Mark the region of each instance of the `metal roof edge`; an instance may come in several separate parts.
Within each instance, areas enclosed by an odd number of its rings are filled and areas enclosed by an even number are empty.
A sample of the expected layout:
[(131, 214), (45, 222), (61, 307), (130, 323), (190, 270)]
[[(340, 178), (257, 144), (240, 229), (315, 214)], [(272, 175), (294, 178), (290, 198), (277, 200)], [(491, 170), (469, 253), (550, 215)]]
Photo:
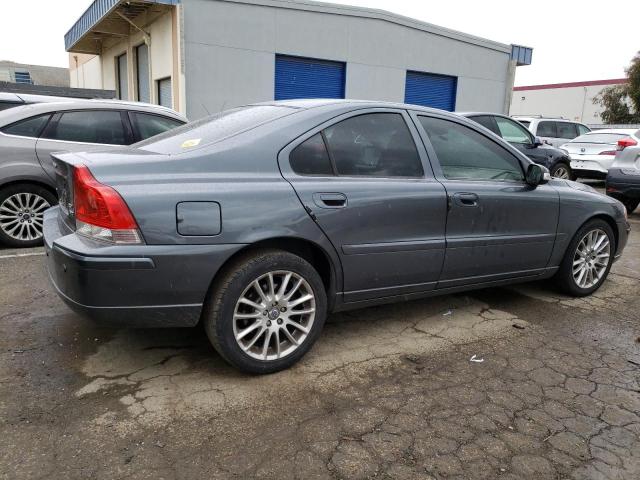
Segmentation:
[(265, 6), (295, 10), (351, 16), (381, 20), (411, 28), (446, 37), (463, 42), (468, 43), (511, 55), (512, 46), (491, 40), (450, 29), (384, 10), (306, 0), (214, 0), (223, 2)]
[(623, 84), (629, 82), (625, 77), (620, 79), (612, 79), (598, 80), (584, 81), (560, 83), (523, 86), (514, 87), (512, 91), (521, 91), (538, 90), (562, 88), (582, 87), (587, 86), (610, 85)]

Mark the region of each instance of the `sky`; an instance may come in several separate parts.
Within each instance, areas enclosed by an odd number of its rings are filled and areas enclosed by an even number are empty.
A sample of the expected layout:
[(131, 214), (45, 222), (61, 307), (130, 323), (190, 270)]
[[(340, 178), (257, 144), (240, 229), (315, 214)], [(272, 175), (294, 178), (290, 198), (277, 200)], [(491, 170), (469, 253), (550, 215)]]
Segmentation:
[[(511, 43), (533, 47), (533, 65), (517, 68), (516, 85), (527, 85), (616, 78), (624, 77), (624, 70), (636, 52), (640, 51), (640, 34), (623, 16), (623, 12), (637, 12), (637, 0), (618, 0), (609, 4), (601, 1), (549, 0), (524, 1), (486, 0), (336, 0), (332, 2), (382, 9), (438, 25), (507, 44)], [(0, 15), (4, 20), (0, 29), (0, 60), (11, 60), (24, 63), (67, 67), (68, 57), (64, 49), (63, 36), (90, 4), (92, 0), (22, 0), (18, 1), (0, 0)]]

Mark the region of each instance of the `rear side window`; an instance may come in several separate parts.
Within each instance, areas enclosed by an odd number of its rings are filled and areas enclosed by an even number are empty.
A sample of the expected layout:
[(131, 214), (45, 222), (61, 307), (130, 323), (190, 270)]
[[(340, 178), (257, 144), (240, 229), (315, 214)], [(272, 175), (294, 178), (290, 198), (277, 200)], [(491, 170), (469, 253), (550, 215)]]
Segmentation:
[(349, 118), (329, 127), (324, 131), (328, 149), (336, 168), (338, 175), (355, 176), (396, 177), (423, 177), (422, 165), (414, 142), (410, 132), (401, 114), (393, 113), (371, 113)]
[(139, 140), (143, 140), (175, 128), (184, 124), (184, 122), (170, 118), (157, 115), (138, 112), (131, 112), (130, 117)]
[(333, 171), (329, 157), (321, 134), (319, 133), (308, 139), (293, 150), (290, 154), (290, 163), (293, 170), (297, 173), (303, 175), (316, 175), (329, 176), (333, 175)]
[(536, 135), (543, 137), (550, 137), (555, 138), (557, 137), (556, 128), (556, 123), (549, 121), (542, 121), (538, 123)]
[(121, 116), (119, 111), (99, 110), (92, 111), (71, 111), (63, 113), (55, 126), (48, 128), (42, 137), (62, 141), (101, 144), (123, 145), (127, 143)]
[(524, 179), (523, 170), (518, 159), (492, 140), (470, 128), (452, 121), (429, 117), (419, 116), (420, 121), (427, 134), (436, 154), (445, 178), (457, 180), (505, 180), (520, 181)]
[(565, 139), (575, 139), (578, 135), (576, 127), (576, 124), (565, 122), (557, 122), (557, 137)]
[(163, 154), (176, 154), (184, 152), (188, 149), (208, 145), (259, 126), (295, 112), (296, 110), (288, 107), (268, 105), (260, 105), (232, 109), (189, 123), (138, 143), (136, 147)]
[(2, 132), (6, 134), (28, 137), (38, 137), (44, 128), (52, 114), (44, 114), (19, 121), (3, 128)]

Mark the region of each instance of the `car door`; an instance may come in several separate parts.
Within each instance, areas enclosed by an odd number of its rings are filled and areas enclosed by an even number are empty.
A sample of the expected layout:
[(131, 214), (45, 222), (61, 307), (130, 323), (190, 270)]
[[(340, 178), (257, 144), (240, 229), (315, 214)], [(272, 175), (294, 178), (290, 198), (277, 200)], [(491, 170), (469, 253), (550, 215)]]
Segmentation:
[(36, 142), (36, 154), (41, 165), (49, 177), (54, 179), (53, 165), (50, 154), (57, 151), (84, 151), (99, 148), (112, 148), (132, 143), (132, 137), (128, 121), (124, 112), (113, 110), (72, 110), (56, 113)]
[(557, 146), (564, 142), (558, 142), (557, 133), (556, 122), (554, 121), (542, 120), (538, 122), (535, 135), (539, 137), (543, 142), (543, 143), (554, 146)]
[(47, 113), (26, 118), (15, 122), (5, 126), (0, 129), (0, 143), (2, 146), (2, 155), (0, 158), (0, 174), (6, 176), (11, 174), (3, 173), (13, 170), (17, 167), (32, 175), (41, 175), (42, 172), (39, 166), (36, 154), (36, 146), (37, 138), (46, 126), (50, 119), (51, 114)]
[(543, 185), (533, 188), (524, 182), (524, 168), (529, 163), (480, 130), (449, 118), (412, 113), (421, 128), (436, 177), (444, 186), (449, 199), (446, 232), (446, 254), (438, 288), (477, 283), (515, 277), (541, 274), (547, 266), (555, 240), (559, 210), (559, 195), (551, 185)]
[(446, 196), (444, 188), (434, 177), (417, 131), (404, 110), (388, 109), (364, 109), (341, 116), (316, 128), (283, 150), (279, 156), (281, 171), (294, 188), (305, 208), (331, 241), (342, 261), (345, 302), (349, 302), (431, 290), (435, 288), (443, 264), (445, 248)]
[(557, 141), (553, 146), (557, 147), (569, 141), (574, 139), (578, 136), (578, 132), (577, 125), (572, 122), (563, 122), (560, 121), (556, 122), (557, 134)]

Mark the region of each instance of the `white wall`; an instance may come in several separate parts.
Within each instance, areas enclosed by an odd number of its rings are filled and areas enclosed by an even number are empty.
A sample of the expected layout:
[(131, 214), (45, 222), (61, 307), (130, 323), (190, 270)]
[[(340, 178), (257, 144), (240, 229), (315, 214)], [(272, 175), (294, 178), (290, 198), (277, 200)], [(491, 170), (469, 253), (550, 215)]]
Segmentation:
[(593, 99), (606, 85), (549, 88), (534, 90), (523, 90), (513, 91), (510, 115), (539, 115), (561, 117), (589, 124), (599, 124), (603, 122), (600, 116), (603, 107), (593, 104)]
[(211, 0), (184, 0), (184, 38), (187, 115), (193, 119), (227, 108), (252, 102), (274, 100), (275, 53), (347, 62), (346, 98), (403, 101), (406, 70), (412, 70), (458, 76), (457, 110), (503, 111), (506, 97), (509, 55), (503, 47), (478, 45), (383, 20), (351, 15), (342, 15), (268, 6), (269, 2), (259, 5)]

